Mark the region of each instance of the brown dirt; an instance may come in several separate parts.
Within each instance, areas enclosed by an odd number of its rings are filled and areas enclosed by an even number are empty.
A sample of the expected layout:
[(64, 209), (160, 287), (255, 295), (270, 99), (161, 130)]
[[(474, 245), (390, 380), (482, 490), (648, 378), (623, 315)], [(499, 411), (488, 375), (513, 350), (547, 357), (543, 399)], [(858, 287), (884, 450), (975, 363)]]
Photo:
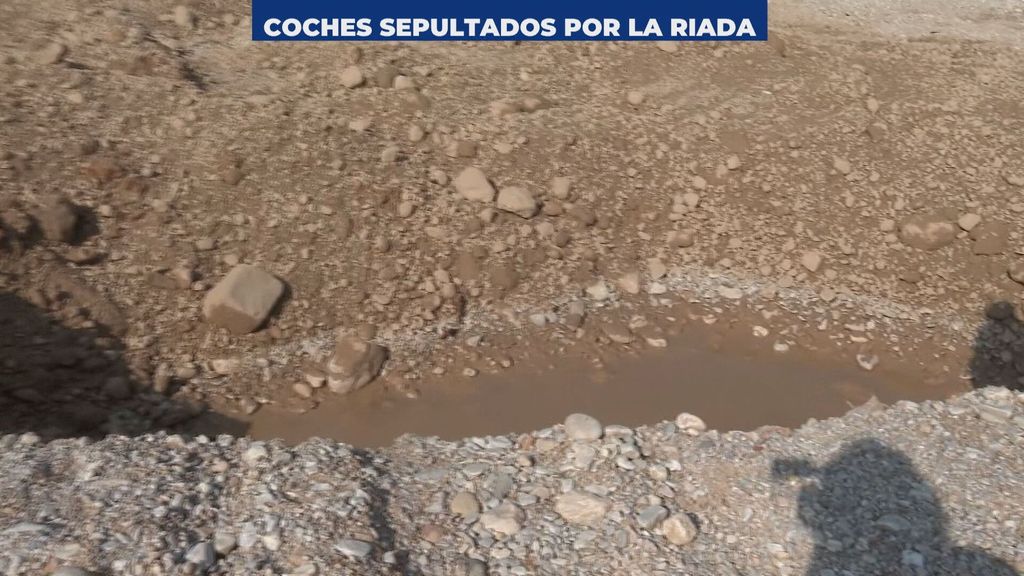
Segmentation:
[[(389, 396), (421, 396), (382, 411), (357, 411), (369, 429), (386, 412), (388, 431), (337, 432), (374, 443), (402, 430), (484, 433), (488, 412), (438, 407), (470, 401), (477, 389), (501, 389), (481, 403), (518, 406), (494, 431), (535, 427), (577, 406), (632, 423), (704, 404), (711, 422), (743, 427), (835, 413), (845, 395), (829, 388), (849, 380), (890, 399), (940, 395), (951, 388), (912, 384), (917, 370), (946, 383), (977, 375), (979, 353), (1001, 383), (1017, 384), (1018, 370), (1006, 353), (1020, 333), (1008, 316), (986, 321), (983, 310), (994, 300), (1019, 308), (1020, 287), (1006, 272), (1024, 253), (1019, 217), (1024, 208), (1024, 54), (999, 40), (966, 40), (924, 33), (894, 39), (786, 18), (764, 44), (682, 44), (671, 53), (650, 44), (251, 44), (244, 2), (192, 1), (197, 27), (178, 27), (164, 3), (138, 2), (123, 6), (14, 0), (0, 6), (0, 289), (20, 303), (8, 323), (35, 328), (3, 340), (0, 397), (15, 408), (17, 429), (85, 403), (104, 408), (86, 424), (103, 430), (178, 425), (178, 416), (208, 404), (243, 429), (253, 408), (268, 414), (332, 405), (300, 425), (346, 415)], [(261, 332), (237, 337), (202, 320), (202, 295), (237, 262), (257, 264), (287, 282), (288, 294)], [(321, 388), (306, 400), (292, 391), (312, 366), (321, 366), (338, 331), (370, 334), (392, 351), (383, 377), (353, 398), (337, 399)], [(530, 220), (464, 200), (449, 182), (469, 164), (481, 167), (497, 187), (524, 186), (544, 207)], [(997, 234), (992, 251), (961, 228), (951, 244), (930, 252), (900, 242), (898, 222), (924, 213), (955, 221), (971, 213)], [(745, 340), (725, 336), (714, 354), (688, 334), (706, 316), (745, 335), (764, 327), (754, 359), (744, 358)], [(58, 195), (74, 203), (78, 220), (73, 238), (48, 238), (31, 225)], [(574, 399), (556, 402), (557, 382), (600, 356), (606, 377), (573, 388)], [(764, 407), (763, 417), (715, 402), (711, 381)], [(545, 104), (536, 111), (494, 116), (491, 103), (537, 96)], [(402, 90), (374, 85), (391, 65), (419, 88)], [(365, 71), (367, 85), (348, 90), (338, 77), (350, 63)], [(585, 300), (587, 316), (579, 329), (565, 327), (567, 304)], [(665, 332), (670, 352), (642, 352), (649, 332)], [(693, 389), (677, 390), (665, 375), (693, 367)], [(640, 271), (640, 294), (616, 289), (620, 276)], [(34, 336), (45, 349), (28, 368), (18, 361)], [(596, 302), (585, 290), (603, 279), (613, 289), (611, 298)], [(550, 187), (555, 175), (572, 179), (569, 198), (557, 198)], [(58, 64), (40, 59), (50, 41), (68, 49)], [(858, 374), (856, 354), (881, 360), (875, 372)], [(459, 141), (477, 143), (472, 158), (448, 154)], [(45, 419), (52, 434), (75, 433), (58, 416)], [(47, 343), (75, 352), (49, 365)], [(652, 388), (625, 403), (631, 380)], [(628, 346), (609, 341), (624, 328), (637, 337)], [(648, 271), (652, 257), (667, 267), (664, 280)], [(672, 234), (693, 234), (692, 247), (669, 241)], [(1000, 346), (975, 345), (978, 329)], [(467, 422), (447, 429), (445, 422), (457, 411)], [(626, 102), (629, 90), (646, 95), (641, 105)], [(179, 288), (183, 269), (197, 279)], [(820, 266), (807, 266), (808, 252), (821, 257)], [(482, 371), (467, 385), (464, 369)], [(749, 383), (760, 372), (772, 384)]]

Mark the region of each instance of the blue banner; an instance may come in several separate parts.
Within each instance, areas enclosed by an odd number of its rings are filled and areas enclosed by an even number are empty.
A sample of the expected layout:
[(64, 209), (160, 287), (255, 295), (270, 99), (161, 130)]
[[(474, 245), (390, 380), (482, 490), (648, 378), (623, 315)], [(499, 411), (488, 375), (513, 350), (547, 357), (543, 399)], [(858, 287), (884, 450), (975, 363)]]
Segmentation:
[(509, 4), (462, 0), (394, 0), (390, 2), (346, 2), (338, 0), (252, 0), (252, 39), (264, 41), (336, 41), (341, 40), (386, 41), (549, 41), (557, 40), (720, 41), (767, 40), (767, 0), (624, 0), (619, 2), (575, 0), (565, 1), (518, 0)]

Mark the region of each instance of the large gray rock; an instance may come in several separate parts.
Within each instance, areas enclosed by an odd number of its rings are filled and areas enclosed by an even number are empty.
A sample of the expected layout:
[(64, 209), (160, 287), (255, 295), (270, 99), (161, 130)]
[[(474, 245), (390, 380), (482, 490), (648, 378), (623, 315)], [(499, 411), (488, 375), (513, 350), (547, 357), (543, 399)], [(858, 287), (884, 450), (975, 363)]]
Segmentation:
[(333, 392), (344, 394), (359, 389), (374, 380), (379, 374), (388, 355), (386, 348), (353, 335), (349, 335), (340, 338), (336, 344), (335, 350), (327, 366), (328, 386)]
[(223, 327), (236, 334), (245, 334), (258, 329), (266, 320), (285, 290), (284, 283), (271, 274), (251, 265), (243, 264), (235, 267), (211, 290), (207, 293), (203, 303), (203, 313), (206, 320), (212, 324)]

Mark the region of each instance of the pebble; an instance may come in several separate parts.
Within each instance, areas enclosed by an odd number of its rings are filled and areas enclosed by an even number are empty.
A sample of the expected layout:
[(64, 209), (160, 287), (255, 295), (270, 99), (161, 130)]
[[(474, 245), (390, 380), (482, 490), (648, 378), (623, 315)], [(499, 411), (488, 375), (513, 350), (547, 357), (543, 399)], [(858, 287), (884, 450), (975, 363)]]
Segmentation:
[(342, 71), (339, 78), (342, 85), (347, 88), (352, 89), (356, 88), (364, 84), (365, 78), (363, 73), (360, 67), (352, 65), (345, 68)]
[(494, 200), (496, 192), (493, 186), (483, 171), (475, 167), (467, 167), (454, 179), (453, 184), (457, 192), (464, 198), (471, 201), (485, 203), (489, 203)]
[(632, 90), (627, 93), (627, 102), (634, 106), (639, 106), (643, 103), (645, 99), (645, 95), (642, 91), (636, 90)]
[(58, 42), (52, 42), (35, 54), (35, 60), (41, 64), (50, 65), (61, 63), (68, 51), (67, 47), (63, 44)]
[(652, 530), (660, 525), (669, 515), (669, 511), (664, 506), (658, 505), (654, 505), (645, 508), (637, 513), (637, 522), (640, 527), (648, 530)]
[(371, 543), (362, 540), (352, 539), (341, 539), (335, 543), (335, 549), (340, 553), (347, 557), (360, 559), (365, 558), (371, 554), (373, 547)]
[(678, 415), (675, 419), (675, 423), (678, 428), (688, 434), (695, 436), (707, 430), (706, 424), (699, 416), (684, 412)]
[(973, 213), (967, 213), (960, 216), (958, 220), (958, 225), (964, 230), (969, 232), (975, 228), (981, 221), (981, 216)]
[(173, 19), (176, 25), (183, 28), (192, 28), (195, 23), (195, 15), (189, 7), (184, 5), (178, 5), (174, 7)]
[(480, 513), (480, 504), (476, 496), (472, 493), (463, 491), (458, 493), (450, 499), (449, 508), (452, 513), (464, 517), (473, 517)]
[(211, 567), (216, 561), (217, 556), (213, 544), (207, 541), (195, 544), (188, 552), (185, 557), (187, 561), (197, 566), (201, 571), (205, 571)]
[(601, 438), (603, 434), (603, 428), (600, 422), (595, 418), (585, 414), (575, 413), (570, 415), (565, 419), (564, 424), (565, 432), (570, 439), (581, 441), (595, 441)]
[(801, 265), (810, 272), (817, 272), (821, 265), (823, 258), (820, 252), (814, 251), (808, 251), (803, 253), (800, 260)]
[(674, 514), (663, 521), (660, 528), (662, 533), (669, 542), (678, 546), (683, 546), (688, 544), (695, 540), (698, 533), (697, 527), (689, 516), (685, 514)]
[(531, 218), (536, 215), (539, 209), (539, 205), (537, 201), (529, 191), (524, 188), (515, 186), (503, 188), (498, 193), (496, 205), (499, 209), (513, 213), (523, 218)]
[(561, 200), (567, 200), (570, 196), (572, 182), (570, 178), (562, 176), (553, 177), (551, 188), (551, 192), (554, 197)]

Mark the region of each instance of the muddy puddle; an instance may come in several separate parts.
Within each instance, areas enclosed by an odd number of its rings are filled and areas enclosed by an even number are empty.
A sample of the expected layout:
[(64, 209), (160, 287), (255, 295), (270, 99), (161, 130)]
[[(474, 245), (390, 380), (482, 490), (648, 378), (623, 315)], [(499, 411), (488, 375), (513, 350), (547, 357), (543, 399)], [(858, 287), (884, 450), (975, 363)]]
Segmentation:
[(567, 413), (582, 412), (597, 416), (603, 423), (635, 426), (669, 420), (684, 411), (700, 415), (711, 428), (722, 430), (750, 430), (764, 425), (797, 426), (809, 419), (837, 416), (875, 396), (887, 404), (900, 400), (942, 399), (967, 388), (957, 374), (947, 373), (923, 379), (921, 362), (885, 360), (871, 372), (860, 368), (849, 351), (845, 356), (833, 350), (802, 348), (779, 353), (765, 340), (689, 330), (665, 348), (629, 354), (615, 353), (600, 357), (539, 351), (506, 370), (469, 377), (449, 376), (421, 383), (418, 398), (410, 399), (377, 383), (344, 398), (326, 394), (315, 409), (299, 413), (271, 404), (246, 419), (250, 435), (259, 439), (281, 438), (293, 444), (315, 436), (330, 438), (360, 446), (373, 447), (386, 445), (405, 433), (449, 439), (535, 430), (563, 421)]

